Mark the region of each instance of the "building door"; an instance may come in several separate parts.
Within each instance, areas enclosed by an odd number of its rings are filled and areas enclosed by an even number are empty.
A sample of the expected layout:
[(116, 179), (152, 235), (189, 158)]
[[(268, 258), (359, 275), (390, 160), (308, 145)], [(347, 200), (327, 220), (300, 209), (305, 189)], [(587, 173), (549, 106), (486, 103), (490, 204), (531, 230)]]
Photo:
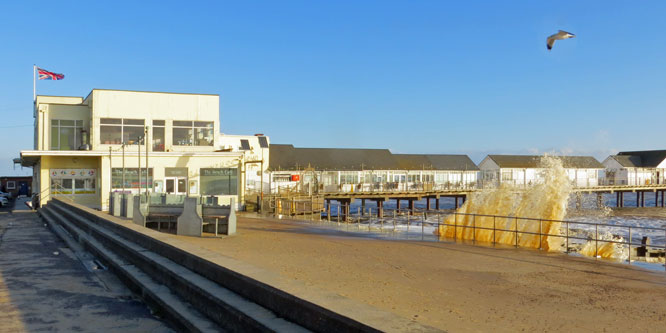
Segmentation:
[(165, 178), (165, 192), (171, 194), (185, 194), (187, 190), (186, 184), (187, 184), (186, 178), (182, 177), (169, 177)]

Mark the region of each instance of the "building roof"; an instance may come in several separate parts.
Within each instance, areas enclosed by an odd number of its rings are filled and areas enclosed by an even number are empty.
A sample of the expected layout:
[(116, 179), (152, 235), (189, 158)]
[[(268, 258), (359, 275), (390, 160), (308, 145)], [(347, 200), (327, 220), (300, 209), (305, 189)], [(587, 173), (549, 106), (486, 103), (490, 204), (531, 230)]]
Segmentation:
[(270, 155), (269, 170), (302, 170), (309, 167), (319, 170), (351, 171), (356, 170), (421, 170), (425, 169), (432, 170), (479, 170), (467, 155), (434, 155), (412, 154), (393, 154), (387, 149), (361, 149), (339, 148), (296, 148), (292, 145), (278, 144), (270, 144)]
[(666, 159), (666, 150), (654, 150), (650, 151), (636, 151), (620, 152), (616, 155), (611, 156), (619, 163), (624, 167), (645, 167), (652, 168), (656, 167)]
[[(543, 156), (537, 155), (487, 155), (501, 168), (540, 168)], [(603, 169), (604, 167), (600, 162), (593, 157), (589, 156), (551, 156), (561, 160), (564, 168), (596, 168)]]
[(424, 169), (429, 170), (449, 170), (472, 171), (480, 170), (467, 155), (435, 154), (394, 154), (393, 156), (398, 161), (399, 169), (406, 170), (420, 170)]
[(301, 170), (305, 168), (311, 167), (317, 170), (351, 170), (374, 169), (382, 170), (389, 169), (397, 169), (397, 164), (388, 149), (349, 149), (327, 148), (296, 148), (292, 145), (270, 144), (270, 153), (269, 170)]

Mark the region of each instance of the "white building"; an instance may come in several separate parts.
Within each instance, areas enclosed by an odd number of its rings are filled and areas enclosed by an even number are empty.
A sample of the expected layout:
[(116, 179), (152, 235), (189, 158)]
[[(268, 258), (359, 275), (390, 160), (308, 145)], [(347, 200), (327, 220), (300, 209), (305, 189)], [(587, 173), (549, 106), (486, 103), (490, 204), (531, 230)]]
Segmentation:
[(607, 185), (641, 185), (662, 184), (666, 184), (666, 150), (655, 150), (651, 151), (639, 151), (621, 152), (616, 155), (611, 155), (602, 162), (606, 169), (604, 183)]
[[(479, 180), (482, 187), (496, 187), (500, 185), (521, 186), (527, 186), (538, 183), (544, 182), (544, 169), (542, 165), (542, 161), (543, 156), (535, 155), (488, 155), (479, 165), (480, 171)], [(593, 157), (589, 156), (554, 156), (562, 161), (564, 167), (573, 185), (577, 187), (599, 186), (599, 175), (605, 167)]]
[(453, 188), (470, 188), (476, 186), (477, 166), (465, 155), (435, 155), (393, 154), (387, 149), (350, 149), (328, 148), (296, 148), (292, 145), (282, 145), (270, 144), (271, 158), (269, 167), (271, 187), (271, 193), (296, 192), (301, 193), (389, 191), (406, 191), (433, 190)]
[[(143, 193), (162, 193), (185, 196), (215, 196), (226, 202), (233, 196), (241, 206), (244, 201), (246, 170), (259, 155), (267, 155), (266, 148), (261, 148), (259, 137), (235, 137), (218, 135), (220, 126), (219, 95), (93, 89), (86, 97), (37, 96), (35, 106), (34, 149), (21, 152), (21, 165), (33, 167), (33, 192), (38, 194), (43, 205), (53, 196), (61, 196), (93, 208), (108, 210), (110, 192)], [(251, 141), (247, 150), (230, 147), (229, 140), (242, 144), (243, 140)]]

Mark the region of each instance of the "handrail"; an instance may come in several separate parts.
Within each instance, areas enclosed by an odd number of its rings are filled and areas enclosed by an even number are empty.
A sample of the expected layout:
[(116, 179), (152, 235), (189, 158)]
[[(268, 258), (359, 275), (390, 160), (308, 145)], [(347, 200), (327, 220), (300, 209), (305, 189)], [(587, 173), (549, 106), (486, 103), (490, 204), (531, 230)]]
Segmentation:
[[(497, 244), (497, 232), (504, 232), (515, 235), (515, 247), (519, 247), (519, 240), (521, 235), (530, 235), (539, 236), (539, 246), (541, 247), (543, 237), (557, 237), (566, 239), (566, 253), (570, 250), (570, 240), (577, 240), (595, 242), (595, 257), (599, 255), (600, 245), (606, 243), (628, 245), (628, 260), (631, 265), (633, 247), (642, 247), (666, 250), (666, 228), (660, 227), (633, 226), (618, 224), (599, 223), (582, 221), (537, 218), (529, 217), (521, 217), (509, 215), (500, 215), (465, 213), (446, 210), (430, 210), (402, 208), (382, 208), (381, 212), (376, 208), (369, 207), (363, 211), (359, 206), (354, 215), (348, 204), (332, 204), (324, 210), (311, 212), (314, 219), (314, 214), (319, 216), (318, 221), (334, 222), (330, 215), (332, 211), (337, 211), (337, 223), (356, 224), (360, 227), (362, 218), (367, 222), (367, 230), (370, 231), (373, 223), (381, 225), (379, 231), (384, 231), (384, 220), (392, 218), (394, 232), (396, 228), (396, 219), (401, 216), (407, 216), (407, 234), (411, 224), (420, 216), (422, 238), (424, 237), (425, 225), (437, 227), (437, 239), (439, 240), (440, 226), (454, 227), (454, 235), (453, 239), (457, 240), (459, 232), (458, 228), (474, 230), (474, 237), (469, 241), (477, 242), (476, 236), (478, 230), (492, 231), (492, 240), (488, 243)], [(634, 242), (633, 237), (636, 230), (650, 231), (651, 235), (662, 233), (664, 237), (664, 245), (638, 243)], [(608, 239), (600, 238), (599, 227), (619, 229), (628, 231), (625, 235), (613, 233), (614, 236), (621, 236), (621, 240), (612, 238)], [(564, 225), (566, 231), (560, 234), (544, 232), (542, 228), (543, 223), (559, 223)], [(584, 225), (595, 229), (585, 231), (591, 234), (585, 237), (570, 234), (571, 225)], [(518, 221), (527, 221), (539, 224), (539, 231), (518, 230)], [(515, 229), (498, 228), (496, 219), (508, 219), (515, 220)], [(493, 227), (485, 227), (477, 223), (477, 218), (493, 218)], [(458, 216), (468, 216), (474, 218), (471, 225), (460, 224)], [(437, 214), (436, 222), (427, 221), (427, 215)], [(444, 217), (454, 215), (454, 223), (446, 223)], [(326, 214), (326, 218), (322, 219), (321, 214)], [(331, 206), (337, 206), (337, 209), (332, 209)], [(345, 219), (340, 219), (341, 214)], [(305, 213), (302, 219), (306, 219)], [(393, 212), (387, 215), (386, 212)]]

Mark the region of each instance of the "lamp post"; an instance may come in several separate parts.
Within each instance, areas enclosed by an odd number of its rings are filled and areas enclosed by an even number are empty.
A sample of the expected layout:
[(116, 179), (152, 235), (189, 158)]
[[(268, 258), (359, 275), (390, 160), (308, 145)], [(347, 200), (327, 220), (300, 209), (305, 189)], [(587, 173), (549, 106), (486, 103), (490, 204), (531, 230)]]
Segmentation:
[(142, 136), (139, 136), (137, 139), (138, 153), (137, 158), (138, 156), (138, 194), (141, 195), (141, 184), (142, 177), (141, 159), (141, 153), (140, 155), (141, 147), (141, 142)]
[(145, 186), (146, 194), (146, 199), (148, 199), (149, 195), (149, 172), (148, 155), (149, 157), (148, 136), (149, 126), (146, 126), (144, 130), (145, 152), (146, 150), (146, 188)]

